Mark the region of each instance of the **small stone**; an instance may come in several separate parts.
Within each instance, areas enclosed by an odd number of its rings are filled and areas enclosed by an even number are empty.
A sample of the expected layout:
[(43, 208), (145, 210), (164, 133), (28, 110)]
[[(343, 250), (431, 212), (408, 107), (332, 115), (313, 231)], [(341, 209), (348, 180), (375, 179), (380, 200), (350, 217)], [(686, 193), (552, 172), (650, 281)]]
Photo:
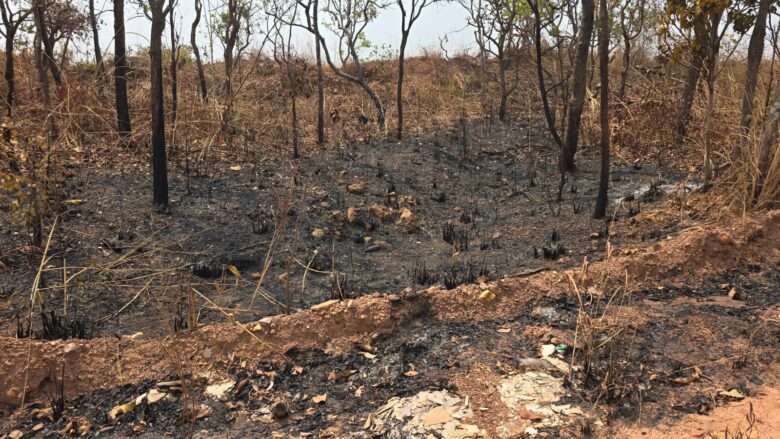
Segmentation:
[(332, 299), (315, 305), (310, 308), (311, 310), (315, 311), (319, 311), (324, 310), (338, 303), (339, 301), (335, 299)]
[(21, 439), (24, 435), (24, 433), (22, 431), (18, 430), (14, 430), (10, 432), (7, 437), (10, 439)]
[(315, 228), (312, 232), (312, 236), (315, 238), (320, 239), (324, 237), (325, 235), (325, 231), (321, 228)]
[(495, 293), (494, 293), (490, 290), (485, 289), (481, 292), (478, 299), (484, 302), (489, 302), (495, 299), (496, 297)]
[(44, 424), (42, 423), (38, 423), (33, 426), (32, 429), (33, 432), (38, 432), (44, 429)]
[(590, 234), (590, 239), (592, 240), (596, 240), (600, 238), (600, 233), (596, 232), (594, 232)]
[(743, 299), (741, 294), (736, 290), (737, 289), (732, 287), (729, 291), (728, 293), (728, 297), (733, 300), (741, 300)]

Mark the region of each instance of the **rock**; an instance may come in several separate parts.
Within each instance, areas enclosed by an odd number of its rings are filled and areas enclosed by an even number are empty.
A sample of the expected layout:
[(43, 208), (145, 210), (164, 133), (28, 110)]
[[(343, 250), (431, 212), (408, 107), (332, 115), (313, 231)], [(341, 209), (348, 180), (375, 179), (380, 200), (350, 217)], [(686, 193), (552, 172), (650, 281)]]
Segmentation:
[(289, 410), (286, 403), (283, 401), (276, 401), (271, 407), (270, 411), (273, 418), (278, 420), (286, 418), (289, 414)]
[(481, 292), (479, 296), (479, 300), (485, 302), (489, 302), (495, 300), (496, 296), (491, 290), (487, 289), (486, 289)]
[(356, 182), (349, 184), (347, 187), (347, 191), (350, 193), (359, 195), (365, 193), (366, 189), (366, 184), (362, 182)]
[(325, 236), (325, 231), (321, 228), (315, 228), (311, 233), (314, 238), (321, 239)]
[(350, 224), (354, 224), (358, 223), (361, 219), (361, 214), (362, 210), (360, 208), (354, 207), (349, 207), (347, 210), (346, 216), (347, 220)]
[(226, 380), (224, 381), (207, 386), (204, 393), (208, 396), (218, 400), (222, 400), (225, 399), (227, 394), (235, 387), (235, 380)]
[(554, 307), (535, 307), (532, 311), (532, 316), (542, 318), (549, 321), (556, 321), (560, 319), (560, 315)]
[(337, 299), (333, 299), (314, 305), (310, 308), (313, 311), (321, 311), (331, 307), (339, 302)]
[(385, 206), (378, 204), (374, 204), (369, 207), (369, 214), (373, 217), (383, 222), (387, 221), (391, 219), (395, 212), (394, 210)]
[(416, 217), (414, 213), (408, 208), (401, 208), (399, 219), (397, 223), (406, 226), (414, 226), (416, 222)]

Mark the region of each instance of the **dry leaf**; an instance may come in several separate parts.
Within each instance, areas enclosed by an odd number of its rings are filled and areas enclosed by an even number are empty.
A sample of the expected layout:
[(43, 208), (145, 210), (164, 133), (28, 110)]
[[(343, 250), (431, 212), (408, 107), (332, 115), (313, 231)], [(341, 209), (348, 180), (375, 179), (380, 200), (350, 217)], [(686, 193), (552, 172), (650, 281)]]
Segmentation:
[(327, 394), (322, 394), (320, 395), (316, 395), (311, 398), (312, 402), (316, 404), (320, 404), (325, 402), (327, 399)]
[(116, 421), (118, 417), (124, 414), (131, 413), (136, 407), (135, 401), (133, 401), (128, 403), (115, 406), (116, 407), (112, 408), (108, 414), (108, 418), (111, 423)]
[(738, 400), (744, 399), (746, 396), (738, 389), (734, 388), (727, 391), (725, 390), (720, 390), (718, 393), (719, 396), (721, 396)]
[(497, 329), (497, 332), (502, 333), (509, 333), (511, 332), (511, 328), (506, 327), (502, 327)]
[(228, 168), (232, 171), (239, 171), (243, 168), (239, 165), (235, 165)]
[(372, 359), (376, 358), (376, 355), (373, 354), (368, 352), (361, 352), (361, 355), (368, 359)]
[(231, 264), (227, 266), (227, 270), (235, 276), (240, 278), (241, 276), (241, 274), (239, 270), (236, 266)]
[(404, 372), (404, 374), (407, 377), (414, 377), (418, 374), (416, 370), (411, 370)]
[(303, 373), (304, 369), (302, 366), (294, 366), (292, 369), (292, 375), (295, 376), (300, 375)]

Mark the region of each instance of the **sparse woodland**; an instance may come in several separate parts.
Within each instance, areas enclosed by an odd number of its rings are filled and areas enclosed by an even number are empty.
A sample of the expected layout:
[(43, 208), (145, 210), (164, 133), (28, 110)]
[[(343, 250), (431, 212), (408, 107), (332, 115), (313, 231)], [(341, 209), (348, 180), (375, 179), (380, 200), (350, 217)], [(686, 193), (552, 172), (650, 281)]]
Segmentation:
[[(0, 82), (0, 345), (0, 415), (0, 438), (127, 435), (223, 437), (668, 437), (769, 438), (780, 432), (780, 267), (780, 2), (773, 0), (164, 0), (0, 0), (3, 78)], [(462, 11), (462, 30), (474, 44), (456, 54), (443, 34), (436, 50), (415, 44), (422, 24), (442, 7)], [(390, 51), (368, 38), (366, 31), (388, 12), (399, 19), (391, 30), (398, 43)], [(127, 45), (130, 18), (149, 22), (142, 47)], [(707, 424), (685, 417), (692, 412), (711, 417)]]

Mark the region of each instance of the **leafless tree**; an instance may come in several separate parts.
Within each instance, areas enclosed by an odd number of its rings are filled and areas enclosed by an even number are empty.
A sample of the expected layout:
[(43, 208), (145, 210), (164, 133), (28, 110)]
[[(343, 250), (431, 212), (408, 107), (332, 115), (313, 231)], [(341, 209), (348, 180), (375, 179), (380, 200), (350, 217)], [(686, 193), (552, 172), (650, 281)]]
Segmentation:
[(306, 63), (294, 55), (292, 45), (294, 25), (297, 21), (299, 12), (298, 7), (298, 2), (287, 4), (277, 8), (273, 15), (285, 18), (270, 21), (273, 57), (284, 73), (283, 83), (290, 105), (290, 121), (292, 137), (292, 159), (300, 158), (299, 146), (300, 140), (297, 107), (297, 98), (302, 86), (306, 71)]
[(199, 88), (201, 99), (206, 100), (208, 95), (208, 89), (204, 69), (198, 44), (197, 43), (197, 30), (201, 19), (203, 6), (202, 0), (195, 0), (194, 4), (195, 12), (195, 16), (192, 23), (190, 37), (190, 43), (195, 59), (198, 76)]
[(7, 86), (5, 103), (7, 107), (7, 115), (11, 117), (16, 101), (15, 55), (14, 57), (16, 35), (19, 28), (26, 20), (32, 12), (32, 8), (24, 9), (13, 0), (0, 0), (0, 15), (2, 18), (3, 26), (1, 34), (5, 39), (5, 53), (4, 51), (5, 65), (4, 78)]
[[(359, 86), (366, 94), (374, 105), (377, 116), (377, 123), (383, 130), (385, 126), (385, 110), (381, 99), (369, 84), (359, 53), (362, 44), (366, 42), (364, 32), (367, 25), (376, 17), (378, 12), (384, 5), (374, 0), (329, 0), (325, 12), (329, 19), (329, 23), (338, 38), (338, 53), (341, 65), (337, 67), (322, 33), (318, 33), (322, 49), (325, 54), (327, 63), (336, 75)], [(347, 73), (346, 66), (351, 67), (354, 73)]]
[(467, 21), (470, 27), (474, 28), (475, 37), (483, 62), (489, 56), (495, 57), (499, 69), (498, 80), (500, 92), (499, 115), (499, 120), (506, 121), (508, 100), (518, 85), (518, 70), (515, 65), (515, 74), (513, 78), (508, 77), (513, 64), (517, 62), (519, 49), (521, 41), (519, 29), (520, 23), (522, 17), (520, 8), (521, 2), (510, 0), (465, 0), (460, 2), (467, 12)]
[(398, 68), (396, 99), (397, 117), (397, 135), (398, 139), (402, 139), (404, 126), (403, 111), (403, 90), (405, 59), (405, 53), (410, 33), (413, 25), (419, 18), (423, 10), (439, 0), (395, 0), (401, 12), (401, 40), (399, 49)]
[(619, 8), (619, 27), (623, 44), (623, 63), (620, 78), (620, 84), (618, 88), (618, 95), (622, 100), (625, 95), (626, 84), (627, 84), (632, 63), (632, 43), (641, 35), (645, 25), (646, 7), (646, 0), (624, 0)]
[(95, 0), (89, 0), (88, 7), (90, 26), (92, 33), (95, 60), (97, 72), (99, 76), (102, 75), (103, 69), (103, 60), (99, 37), (99, 30), (97, 16), (95, 9)]

